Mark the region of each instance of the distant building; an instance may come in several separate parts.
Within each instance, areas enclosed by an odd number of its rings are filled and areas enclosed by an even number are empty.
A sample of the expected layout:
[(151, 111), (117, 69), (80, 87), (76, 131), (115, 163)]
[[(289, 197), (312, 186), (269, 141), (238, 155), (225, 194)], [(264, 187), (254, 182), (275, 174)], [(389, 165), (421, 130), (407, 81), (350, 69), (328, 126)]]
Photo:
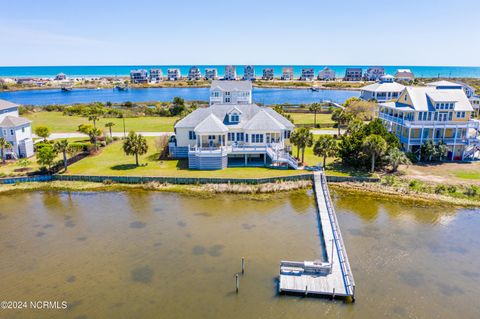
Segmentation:
[(218, 75), (217, 70), (216, 68), (206, 68), (205, 71), (205, 79), (208, 80), (214, 80), (218, 79)]
[(358, 81), (362, 80), (362, 69), (360, 68), (347, 68), (345, 72), (344, 81)]
[(180, 80), (181, 76), (181, 74), (180, 69), (176, 68), (171, 68), (167, 70), (167, 77), (168, 81), (175, 81)]
[(192, 66), (189, 70), (188, 76), (188, 80), (192, 81), (193, 80), (200, 80), (201, 78), (201, 73), (199, 68), (195, 66)]
[(300, 80), (305, 81), (311, 81), (313, 80), (315, 76), (314, 73), (314, 69), (312, 68), (303, 68), (301, 71), (301, 73)]
[(372, 67), (368, 68), (364, 75), (364, 79), (367, 81), (377, 81), (381, 79), (379, 78), (385, 75), (385, 71), (383, 67), (375, 66), (377, 67)]
[(67, 79), (66, 75), (64, 73), (60, 73), (56, 75), (54, 79), (54, 80), (58, 81), (62, 81)]
[(394, 77), (390, 75), (386, 75), (381, 77), (379, 82), (372, 84), (366, 86), (361, 89), (361, 93), (360, 98), (368, 101), (369, 100), (374, 99), (381, 103), (394, 99), (397, 99), (402, 91), (406, 88), (404, 85), (394, 82)]
[(150, 69), (150, 73), (149, 77), (151, 82), (155, 82), (162, 81), (163, 77), (163, 71), (160, 69)]
[(251, 81), (237, 81), (227, 80), (221, 81), (215, 80), (211, 82), (210, 93), (210, 105), (217, 104), (252, 104), (252, 85)]
[(225, 65), (225, 70), (223, 79), (226, 80), (236, 80), (237, 77), (236, 72), (236, 67), (232, 65), (227, 65), (226, 67)]
[(412, 81), (414, 80), (414, 76), (413, 72), (409, 69), (398, 69), (394, 76), (397, 81), (403, 81), (407, 82)]
[(330, 67), (325, 67), (325, 68), (321, 70), (318, 74), (318, 75), (317, 79), (320, 80), (326, 81), (331, 80), (335, 80), (335, 71), (329, 68)]
[(11, 143), (12, 147), (13, 148), (4, 150), (4, 157), (13, 159), (25, 157), (30, 157), (34, 155), (32, 135), (31, 121), (23, 117), (19, 117), (19, 113), (18, 111), (19, 105), (5, 100), (0, 100), (0, 137), (3, 137), (7, 141)]
[(291, 81), (294, 79), (294, 71), (293, 67), (283, 67), (282, 70), (282, 74), (281, 78), (282, 80)]
[(148, 81), (148, 75), (147, 70), (141, 69), (137, 70), (132, 70), (130, 73), (130, 78), (133, 83), (147, 83)]
[(267, 68), (263, 69), (262, 79), (265, 80), (273, 80), (274, 78), (274, 69), (272, 68)]
[(254, 66), (252, 65), (248, 65), (244, 66), (244, 71), (243, 80), (252, 81), (256, 80), (255, 79), (255, 73)]

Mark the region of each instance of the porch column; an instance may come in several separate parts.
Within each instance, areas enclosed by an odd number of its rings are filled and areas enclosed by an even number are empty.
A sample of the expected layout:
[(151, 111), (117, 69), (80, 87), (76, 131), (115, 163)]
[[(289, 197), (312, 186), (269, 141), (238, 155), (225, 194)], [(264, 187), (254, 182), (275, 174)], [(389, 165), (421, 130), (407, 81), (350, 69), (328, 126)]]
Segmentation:
[(197, 147), (200, 147), (201, 136), (197, 134), (196, 137), (196, 143)]
[(244, 154), (244, 165), (247, 166), (247, 154)]

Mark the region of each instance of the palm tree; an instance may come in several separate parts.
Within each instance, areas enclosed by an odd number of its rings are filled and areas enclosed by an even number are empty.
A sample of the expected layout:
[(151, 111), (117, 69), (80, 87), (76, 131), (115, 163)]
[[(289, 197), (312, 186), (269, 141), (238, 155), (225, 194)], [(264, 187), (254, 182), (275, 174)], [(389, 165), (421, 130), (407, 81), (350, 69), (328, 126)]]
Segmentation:
[(109, 122), (105, 124), (105, 127), (109, 128), (110, 138), (113, 138), (112, 131), (112, 127), (116, 124), (112, 122)]
[(375, 168), (375, 164), (376, 158), (377, 158), (384, 154), (387, 149), (387, 144), (383, 137), (380, 137), (382, 136), (376, 134), (372, 134), (372, 135), (367, 136), (363, 142), (363, 148), (366, 153), (371, 156), (371, 172), (374, 172)]
[(301, 162), (303, 163), (304, 162), (304, 158), (305, 148), (308, 147), (312, 146), (313, 142), (313, 135), (309, 130), (308, 128), (303, 127), (293, 133), (296, 133), (292, 142), (292, 138), (291, 141), (296, 147), (297, 145), (297, 159), (299, 155), (299, 150), (301, 150), (302, 154), (302, 158)]
[(131, 131), (128, 135), (123, 144), (123, 149), (127, 156), (128, 155), (135, 155), (136, 165), (137, 166), (139, 166), (138, 156), (141, 155), (146, 154), (148, 150), (148, 146), (147, 141), (141, 134), (136, 134), (135, 132)]
[(395, 147), (395, 148), (390, 149), (390, 150), (387, 155), (387, 158), (389, 163), (392, 167), (392, 172), (396, 172), (398, 169), (399, 165), (404, 164), (409, 165), (411, 162), (404, 152)]
[(69, 152), (69, 145), (68, 140), (64, 139), (65, 140), (60, 140), (55, 142), (54, 145), (54, 150), (58, 153), (62, 153), (63, 155), (63, 159), (65, 173), (67, 170), (68, 165), (67, 156), (67, 152)]
[(309, 107), (310, 112), (314, 112), (314, 127), (316, 127), (316, 116), (318, 111), (321, 110), (321, 104), (319, 103), (313, 103), (312, 105), (311, 103), (310, 109)]
[(2, 136), (0, 139), (0, 147), (1, 153), (2, 163), (5, 164), (5, 150), (7, 150), (12, 149), (13, 145), (4, 138)]
[[(297, 146), (299, 142), (299, 139), (300, 135), (299, 130), (296, 130), (292, 132), (290, 136), (290, 141), (293, 145)], [(297, 147), (297, 153), (296, 158), (299, 159), (300, 149), (301, 148)]]
[(89, 138), (90, 136), (91, 141), (93, 141), (95, 151), (97, 151), (97, 138), (101, 136), (102, 134), (101, 130), (97, 128), (93, 128), (88, 131)]
[(93, 114), (88, 115), (88, 119), (89, 121), (93, 121), (93, 125), (95, 129), (96, 127), (96, 122), (101, 118), (97, 115), (99, 114), (95, 114), (91, 113)]
[(326, 164), (326, 158), (335, 156), (338, 150), (338, 147), (336, 142), (332, 135), (320, 135), (318, 139), (315, 143), (313, 147), (313, 151), (314, 155), (321, 157), (323, 157), (323, 168), (325, 168)]
[(347, 125), (353, 118), (353, 116), (349, 113), (343, 109), (339, 108), (338, 108), (333, 111), (331, 119), (337, 123), (338, 133), (339, 137), (341, 135), (341, 131), (340, 130), (343, 125)]

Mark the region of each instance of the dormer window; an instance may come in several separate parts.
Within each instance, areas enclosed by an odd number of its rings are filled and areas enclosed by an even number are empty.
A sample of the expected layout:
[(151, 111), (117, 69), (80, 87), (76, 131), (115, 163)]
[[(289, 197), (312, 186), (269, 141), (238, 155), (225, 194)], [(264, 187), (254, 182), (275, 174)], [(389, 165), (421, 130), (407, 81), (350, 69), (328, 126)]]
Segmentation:
[(238, 123), (239, 121), (239, 114), (235, 113), (231, 113), (233, 114), (230, 114), (230, 122), (234, 123)]

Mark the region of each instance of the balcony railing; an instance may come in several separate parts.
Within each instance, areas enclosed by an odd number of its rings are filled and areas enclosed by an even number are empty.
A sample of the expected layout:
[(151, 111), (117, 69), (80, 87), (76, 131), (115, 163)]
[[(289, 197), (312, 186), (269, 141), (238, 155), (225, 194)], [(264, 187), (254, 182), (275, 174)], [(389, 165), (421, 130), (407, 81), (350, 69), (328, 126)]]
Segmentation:
[(447, 121), (439, 121), (441, 120), (433, 121), (427, 121), (409, 120), (389, 115), (383, 113), (379, 113), (379, 118), (388, 121), (393, 122), (407, 126), (411, 126), (414, 125), (419, 127), (422, 126), (433, 126), (437, 127), (444, 126), (451, 126), (466, 127), (467, 125), (471, 128), (480, 129), (480, 120), (471, 119), (467, 121), (463, 122)]

